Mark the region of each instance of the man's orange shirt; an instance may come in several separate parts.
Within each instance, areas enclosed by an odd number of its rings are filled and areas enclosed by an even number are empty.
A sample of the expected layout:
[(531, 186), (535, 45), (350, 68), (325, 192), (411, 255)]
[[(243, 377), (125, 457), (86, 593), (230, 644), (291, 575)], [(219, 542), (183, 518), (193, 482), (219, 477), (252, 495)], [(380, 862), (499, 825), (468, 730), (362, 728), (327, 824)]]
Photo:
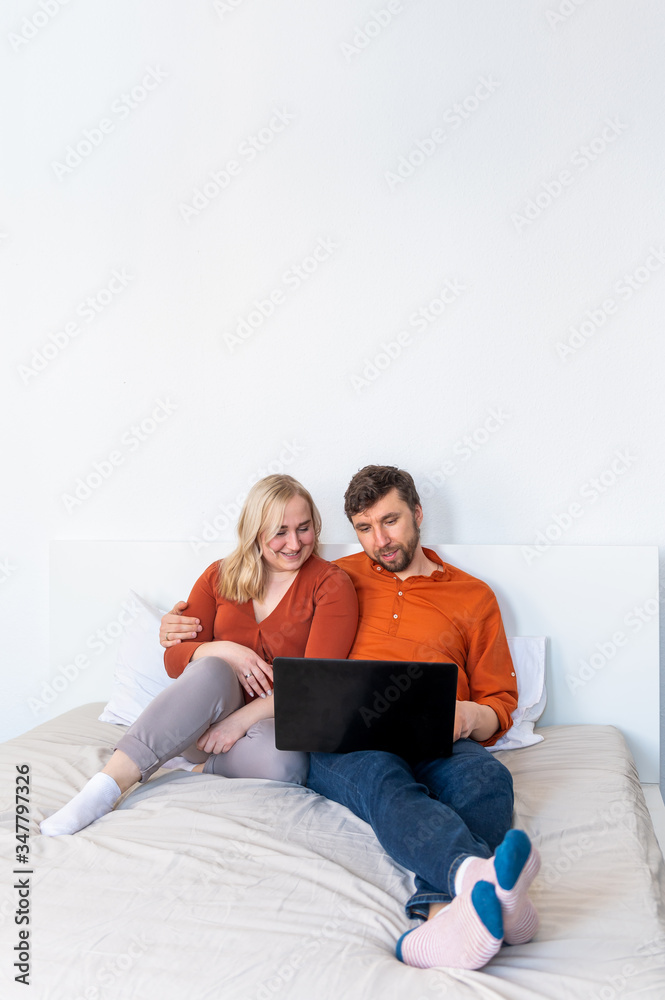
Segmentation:
[(428, 558), (442, 568), (429, 576), (412, 576), (402, 580), (361, 553), (334, 560), (353, 580), (359, 602), (359, 624), (349, 659), (387, 659), (403, 661), (431, 661), (454, 662), (458, 667), (457, 699), (490, 706), (497, 714), (500, 728), (484, 745), (492, 745), (512, 724), (511, 712), (517, 707), (517, 689), (516, 678), (497, 601), (491, 588), (483, 582), (448, 564), (444, 564), (434, 551), (423, 549)]

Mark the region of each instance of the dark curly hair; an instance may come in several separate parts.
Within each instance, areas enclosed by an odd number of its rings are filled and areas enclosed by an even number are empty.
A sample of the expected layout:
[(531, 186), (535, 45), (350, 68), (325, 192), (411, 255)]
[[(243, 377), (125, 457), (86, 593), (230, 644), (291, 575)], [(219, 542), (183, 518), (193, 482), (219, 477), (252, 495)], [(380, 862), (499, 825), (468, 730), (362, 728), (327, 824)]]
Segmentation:
[(406, 503), (414, 515), (416, 506), (422, 505), (413, 479), (410, 474), (393, 466), (368, 465), (357, 472), (352, 478), (344, 496), (344, 511), (349, 520), (358, 513), (370, 507), (389, 493), (392, 489), (396, 489), (400, 498)]

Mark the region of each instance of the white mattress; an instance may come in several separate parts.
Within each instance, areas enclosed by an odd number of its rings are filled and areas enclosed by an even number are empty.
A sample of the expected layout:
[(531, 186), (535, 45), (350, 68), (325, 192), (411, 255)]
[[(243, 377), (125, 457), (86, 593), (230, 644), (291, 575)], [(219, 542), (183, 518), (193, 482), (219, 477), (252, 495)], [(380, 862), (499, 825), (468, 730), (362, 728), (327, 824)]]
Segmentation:
[[(356, 998), (514, 1000), (611, 1000), (663, 1000), (665, 996), (665, 870), (635, 769), (619, 731), (609, 726), (552, 726), (540, 730), (546, 740), (533, 747), (499, 754), (515, 776), (516, 826), (525, 827), (541, 851), (544, 866), (531, 891), (543, 922), (535, 940), (525, 946), (503, 948), (490, 964), (478, 972), (409, 969), (394, 958), (394, 942), (409, 926), (402, 907), (412, 890), (411, 876), (383, 853), (370, 827), (343, 807), (296, 785), (164, 771), (129, 793), (112, 813), (73, 837), (41, 838), (37, 822), (63, 804), (106, 761), (122, 727), (97, 722), (102, 704), (75, 709), (0, 747), (3, 878), (0, 893), (0, 979), (10, 981), (1, 994), (47, 1000), (296, 1000)], [(12, 886), (15, 764), (31, 764), (32, 802), (31, 989), (13, 983), (12, 950), (18, 939), (13, 919), (18, 893)]]

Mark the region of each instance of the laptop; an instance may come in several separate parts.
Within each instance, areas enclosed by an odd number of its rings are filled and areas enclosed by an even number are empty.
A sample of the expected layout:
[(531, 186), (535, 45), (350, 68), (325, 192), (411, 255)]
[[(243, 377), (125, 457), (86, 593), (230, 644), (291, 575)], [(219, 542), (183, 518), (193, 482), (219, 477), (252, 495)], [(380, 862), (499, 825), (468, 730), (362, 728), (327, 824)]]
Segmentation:
[(452, 752), (458, 669), (454, 663), (350, 660), (278, 657), (273, 661), (276, 749), (344, 753), (361, 750), (382, 750), (394, 753), (411, 763), (430, 758), (451, 756)]

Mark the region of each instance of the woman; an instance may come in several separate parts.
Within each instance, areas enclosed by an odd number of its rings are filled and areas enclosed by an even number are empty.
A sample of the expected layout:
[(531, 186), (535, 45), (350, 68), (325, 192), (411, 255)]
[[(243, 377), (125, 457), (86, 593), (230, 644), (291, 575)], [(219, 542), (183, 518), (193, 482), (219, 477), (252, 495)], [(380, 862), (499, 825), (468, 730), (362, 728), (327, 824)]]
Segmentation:
[(355, 589), (343, 570), (317, 556), (321, 517), (308, 491), (289, 475), (271, 475), (253, 485), (238, 521), (238, 546), (227, 558), (211, 565), (196, 582), (188, 601), (191, 613), (201, 621), (201, 633), (167, 648), (165, 662), (168, 675), (178, 679), (152, 701), (120, 740), (105, 768), (91, 779), (68, 804), (40, 824), (44, 835), (72, 834), (112, 810), (120, 795), (138, 781), (144, 781), (167, 761), (182, 754), (195, 770), (232, 777), (257, 777), (304, 783), (307, 773), (308, 755), (275, 750), (271, 662), (276, 655), (343, 658), (348, 654), (357, 628), (358, 607)]

